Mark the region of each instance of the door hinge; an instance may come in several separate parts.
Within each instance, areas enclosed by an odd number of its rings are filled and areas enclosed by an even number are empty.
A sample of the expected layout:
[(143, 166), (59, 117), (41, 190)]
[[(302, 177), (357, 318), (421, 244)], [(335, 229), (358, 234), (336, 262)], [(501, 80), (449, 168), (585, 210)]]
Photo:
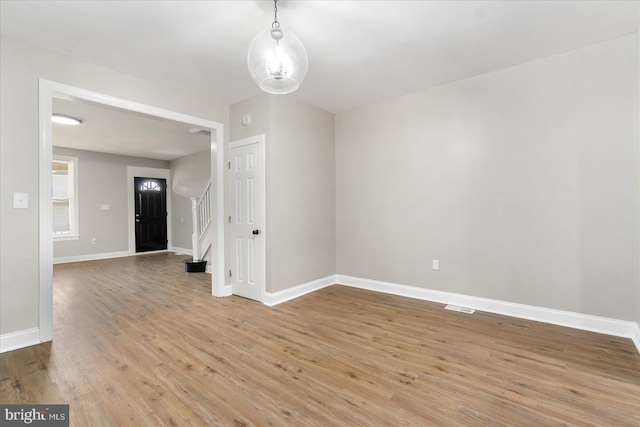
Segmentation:
[(231, 223), (231, 216), (229, 216), (228, 219), (229, 223)]
[(229, 273), (229, 277), (232, 277), (232, 271), (230, 268)]
[(231, 163), (229, 160), (228, 165), (228, 169), (231, 169)]

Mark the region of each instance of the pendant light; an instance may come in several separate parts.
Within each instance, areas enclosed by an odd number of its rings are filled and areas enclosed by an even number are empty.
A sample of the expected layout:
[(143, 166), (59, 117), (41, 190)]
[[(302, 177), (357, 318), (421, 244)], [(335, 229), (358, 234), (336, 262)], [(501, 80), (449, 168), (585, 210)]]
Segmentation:
[(296, 91), (304, 79), (308, 69), (308, 60), (305, 48), (295, 34), (287, 30), (280, 28), (280, 24), (277, 18), (277, 0), (274, 0), (274, 20), (272, 24), (272, 28), (261, 32), (254, 38), (250, 45), (247, 59), (249, 71), (253, 79), (263, 91), (274, 94), (284, 94)]

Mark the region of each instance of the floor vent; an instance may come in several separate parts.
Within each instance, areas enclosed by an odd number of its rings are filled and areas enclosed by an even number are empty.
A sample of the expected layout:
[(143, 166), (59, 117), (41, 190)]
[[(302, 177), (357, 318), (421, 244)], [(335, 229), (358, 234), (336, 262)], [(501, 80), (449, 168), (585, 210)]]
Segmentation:
[(472, 314), (476, 311), (473, 309), (468, 308), (464, 307), (461, 307), (452, 305), (448, 305), (444, 308), (446, 309), (460, 312), (468, 314)]

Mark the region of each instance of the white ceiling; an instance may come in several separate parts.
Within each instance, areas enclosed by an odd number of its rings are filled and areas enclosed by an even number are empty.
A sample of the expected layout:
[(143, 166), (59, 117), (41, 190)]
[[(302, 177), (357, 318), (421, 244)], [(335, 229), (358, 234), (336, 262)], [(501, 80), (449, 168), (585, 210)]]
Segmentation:
[[(283, 28), (293, 30), (306, 46), (309, 57), (309, 73), (302, 86), (292, 97), (334, 112), (340, 112), (388, 98), (428, 88), (632, 33), (638, 28), (639, 1), (346, 1), (298, 1), (280, 0), (278, 16)], [(3, 1), (1, 5), (0, 32), (15, 39), (180, 90), (198, 94), (225, 104), (232, 104), (260, 92), (246, 70), (247, 49), (254, 35), (271, 25), (274, 5), (270, 0), (190, 1)]]
[[(300, 89), (289, 96), (335, 113), (611, 39), (637, 31), (640, 8), (640, 1), (381, 1), (352, 0), (312, 1), (279, 0), (278, 8), (281, 25), (297, 34), (306, 47), (309, 58), (309, 72)], [(53, 1), (0, 1), (0, 32), (11, 38), (166, 86), (230, 105), (259, 93), (246, 68), (247, 49), (254, 35), (270, 26), (273, 18), (273, 2), (269, 0), (193, 1)], [(85, 124), (75, 128), (55, 127), (54, 145), (170, 160), (207, 148), (207, 136), (187, 133), (189, 126), (155, 120), (91, 105), (56, 100), (56, 111), (81, 117)]]
[(173, 160), (194, 153), (210, 149), (210, 133), (191, 133), (189, 129), (198, 129), (191, 125), (139, 115), (133, 113), (90, 104), (54, 98), (53, 103), (53, 112), (82, 119), (82, 126), (72, 126), (53, 124), (53, 146), (107, 153), (165, 160)]

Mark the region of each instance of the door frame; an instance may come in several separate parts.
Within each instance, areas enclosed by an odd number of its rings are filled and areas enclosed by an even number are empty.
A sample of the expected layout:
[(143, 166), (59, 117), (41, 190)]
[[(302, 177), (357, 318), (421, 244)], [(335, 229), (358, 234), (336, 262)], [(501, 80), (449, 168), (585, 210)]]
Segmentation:
[(51, 117), (53, 110), (53, 98), (60, 98), (73, 101), (83, 101), (128, 111), (143, 115), (180, 122), (199, 127), (210, 131), (211, 175), (212, 182), (216, 183), (212, 188), (211, 208), (215, 230), (215, 236), (212, 257), (213, 270), (212, 279), (212, 296), (226, 296), (224, 268), (225, 243), (224, 212), (224, 158), (223, 154), (224, 140), (224, 124), (127, 100), (40, 78), (38, 87), (39, 99), (39, 143), (38, 147), (39, 157), (39, 184), (38, 188), (39, 240), (38, 266), (39, 270), (39, 320), (38, 333), (40, 342), (52, 341), (53, 335), (53, 247), (51, 193), (51, 164), (53, 156), (53, 141)]
[(128, 251), (130, 255), (136, 255), (135, 244), (135, 230), (134, 177), (144, 177), (160, 179), (165, 179), (167, 187), (166, 191), (167, 213), (166, 222), (167, 220), (167, 239), (168, 241), (166, 250), (144, 252), (142, 253), (165, 252), (170, 251), (172, 247), (171, 218), (171, 190), (170, 169), (152, 168), (145, 167), (127, 166), (127, 174), (128, 214)]
[[(266, 243), (268, 235), (266, 217), (266, 204), (267, 194), (266, 177), (267, 175), (265, 134), (260, 134), (246, 138), (229, 142), (225, 150), (226, 157), (230, 162), (231, 156), (231, 149), (253, 144), (259, 144), (261, 148), (262, 176), (262, 187), (261, 189), (263, 194), (261, 206), (261, 216), (260, 220), (262, 224), (261, 231), (262, 238), (261, 241), (261, 262), (262, 268), (259, 273), (261, 278), (262, 285), (260, 289), (260, 302), (265, 302), (266, 292)], [(228, 289), (232, 293), (232, 288), (231, 279), (228, 274), (229, 269), (232, 264), (231, 260), (234, 255), (229, 253), (227, 257), (227, 262), (225, 265), (225, 276)], [(225, 220), (226, 229), (224, 233), (230, 233), (230, 224)], [(225, 192), (231, 196), (231, 190), (225, 187)], [(228, 208), (225, 212), (226, 217), (230, 215)], [(230, 179), (225, 179), (230, 184)], [(232, 205), (228, 202), (227, 206)], [(231, 237), (228, 235), (229, 242)]]

